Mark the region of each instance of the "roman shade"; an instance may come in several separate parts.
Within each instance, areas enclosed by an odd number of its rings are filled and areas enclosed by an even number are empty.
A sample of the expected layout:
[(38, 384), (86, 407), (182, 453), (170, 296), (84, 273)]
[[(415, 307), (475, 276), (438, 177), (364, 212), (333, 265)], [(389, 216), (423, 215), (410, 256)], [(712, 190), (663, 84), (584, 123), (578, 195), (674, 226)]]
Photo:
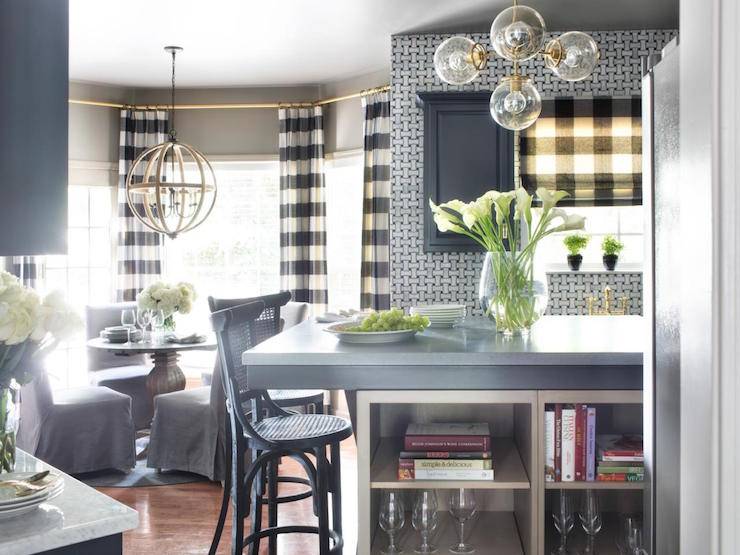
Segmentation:
[(564, 98), (544, 100), (541, 116), (531, 127), (520, 133), (520, 174), (523, 185), (530, 194), (540, 187), (567, 191), (570, 195), (559, 204), (567, 206), (642, 205), (642, 139), (640, 98), (609, 98), (584, 99)]

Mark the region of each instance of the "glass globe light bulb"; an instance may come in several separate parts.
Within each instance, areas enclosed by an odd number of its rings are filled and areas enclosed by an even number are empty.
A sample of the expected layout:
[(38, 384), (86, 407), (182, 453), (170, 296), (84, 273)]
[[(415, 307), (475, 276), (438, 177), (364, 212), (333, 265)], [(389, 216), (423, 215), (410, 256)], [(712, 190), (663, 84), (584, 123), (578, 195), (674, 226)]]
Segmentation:
[(518, 114), (522, 112), (526, 107), (527, 101), (523, 94), (519, 91), (514, 90), (508, 93), (504, 99), (504, 109), (509, 112), (514, 114)]
[(440, 44), (435, 51), (434, 60), (434, 65), (436, 72), (442, 81), (454, 85), (462, 85), (471, 82), (479, 75), (479, 71), (475, 66), (472, 59), (472, 55), (473, 49), (476, 43), (470, 39), (460, 36), (456, 36), (447, 39)]
[(546, 28), (543, 18), (537, 11), (529, 7), (516, 5), (506, 9), (499, 13), (493, 22), (490, 33), (492, 46), (498, 55), (510, 61), (522, 61), (532, 58), (538, 54), (544, 45)]
[(547, 66), (560, 78), (569, 81), (578, 81), (588, 78), (593, 72), (600, 57), (598, 46), (590, 36), (581, 32), (574, 31), (565, 33), (547, 44), (545, 60)]
[(542, 107), (540, 94), (534, 86), (530, 78), (518, 75), (502, 78), (498, 86), (494, 90), (490, 99), (490, 111), (493, 118), (500, 126), (510, 130), (522, 130), (532, 125), (539, 115)]

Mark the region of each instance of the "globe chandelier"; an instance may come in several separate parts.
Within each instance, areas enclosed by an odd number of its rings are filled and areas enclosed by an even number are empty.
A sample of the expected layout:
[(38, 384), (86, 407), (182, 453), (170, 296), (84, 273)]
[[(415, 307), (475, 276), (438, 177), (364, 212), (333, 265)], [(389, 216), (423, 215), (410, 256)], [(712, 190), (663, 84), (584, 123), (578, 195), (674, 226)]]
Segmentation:
[[(546, 25), (544, 19), (537, 11), (514, 0), (513, 6), (501, 11), (492, 23), (490, 34), (492, 47), (495, 54), (513, 63), (513, 73), (501, 79), (491, 95), (490, 109), (493, 119), (504, 128), (515, 131), (524, 129), (533, 124), (540, 114), (542, 105), (540, 95), (531, 78), (521, 73), (520, 63), (542, 54), (547, 68), (560, 78), (569, 81), (580, 81), (590, 76), (599, 61), (600, 55), (597, 44), (588, 34), (578, 31), (566, 32), (545, 44)], [(463, 36), (454, 36), (443, 41), (435, 51), (434, 60), (435, 70), (442, 81), (453, 85), (463, 85), (472, 81), (486, 68), (491, 54), (483, 45)]]
[(173, 238), (196, 227), (205, 221), (215, 205), (217, 188), (215, 174), (207, 158), (194, 147), (178, 141), (175, 126), (175, 70), (176, 54), (184, 50), (177, 46), (168, 46), (163, 49), (170, 54), (172, 61), (171, 106), (169, 121), (168, 140), (145, 150), (134, 160), (126, 179), (126, 193), (128, 205), (136, 218), (149, 228)]

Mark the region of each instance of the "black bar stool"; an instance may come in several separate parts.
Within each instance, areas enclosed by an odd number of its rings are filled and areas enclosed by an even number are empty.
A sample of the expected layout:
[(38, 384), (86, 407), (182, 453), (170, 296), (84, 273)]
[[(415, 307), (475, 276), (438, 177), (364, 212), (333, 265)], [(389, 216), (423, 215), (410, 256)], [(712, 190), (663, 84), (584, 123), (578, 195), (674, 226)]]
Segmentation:
[[(250, 554), (257, 555), (261, 538), (268, 538), (269, 553), (274, 554), (277, 549), (277, 535), (285, 533), (313, 533), (319, 536), (319, 554), (342, 553), (343, 544), (341, 514), (341, 483), (339, 443), (352, 435), (351, 425), (344, 419), (329, 415), (291, 413), (277, 406), (265, 390), (250, 390), (247, 386), (247, 368), (241, 362), (242, 353), (256, 345), (267, 328), (263, 318), (265, 303), (261, 300), (212, 313), (211, 318), (217, 337), (226, 391), (231, 443), (231, 470), (230, 485), (233, 510), (232, 553), (238, 555), (248, 545)], [(278, 464), (281, 457), (292, 457), (306, 470), (313, 500), (313, 509), (318, 518), (318, 526), (277, 526), (278, 504), (308, 497), (304, 495), (278, 497)], [(223, 505), (210, 553), (215, 553), (223, 528), (225, 513)], [(262, 530), (262, 503), (268, 506), (268, 526)], [(251, 532), (244, 538), (244, 517), (251, 515)], [(245, 469), (245, 455), (248, 449), (252, 452), (251, 462)], [(329, 522), (329, 492), (332, 504), (332, 523)], [(315, 465), (306, 455), (315, 455)], [(327, 446), (330, 451), (330, 460), (326, 454)]]

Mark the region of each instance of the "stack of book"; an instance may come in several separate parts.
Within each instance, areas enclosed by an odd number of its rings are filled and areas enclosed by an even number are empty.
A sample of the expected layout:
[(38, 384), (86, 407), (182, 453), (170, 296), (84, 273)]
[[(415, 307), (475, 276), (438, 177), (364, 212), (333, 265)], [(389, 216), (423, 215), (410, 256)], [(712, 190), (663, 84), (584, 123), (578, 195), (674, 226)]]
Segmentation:
[(594, 481), (596, 477), (596, 409), (583, 404), (555, 404), (545, 406), (544, 436), (545, 440), (545, 478), (546, 482)]
[(404, 441), (404, 449), (399, 455), (398, 480), (494, 480), (494, 474), (491, 450), (491, 438), (488, 423), (449, 423), (413, 424), (408, 425)]
[(644, 456), (642, 435), (599, 435), (596, 440), (598, 449), (597, 472), (597, 480), (604, 481), (630, 482), (635, 481), (644, 481)]

